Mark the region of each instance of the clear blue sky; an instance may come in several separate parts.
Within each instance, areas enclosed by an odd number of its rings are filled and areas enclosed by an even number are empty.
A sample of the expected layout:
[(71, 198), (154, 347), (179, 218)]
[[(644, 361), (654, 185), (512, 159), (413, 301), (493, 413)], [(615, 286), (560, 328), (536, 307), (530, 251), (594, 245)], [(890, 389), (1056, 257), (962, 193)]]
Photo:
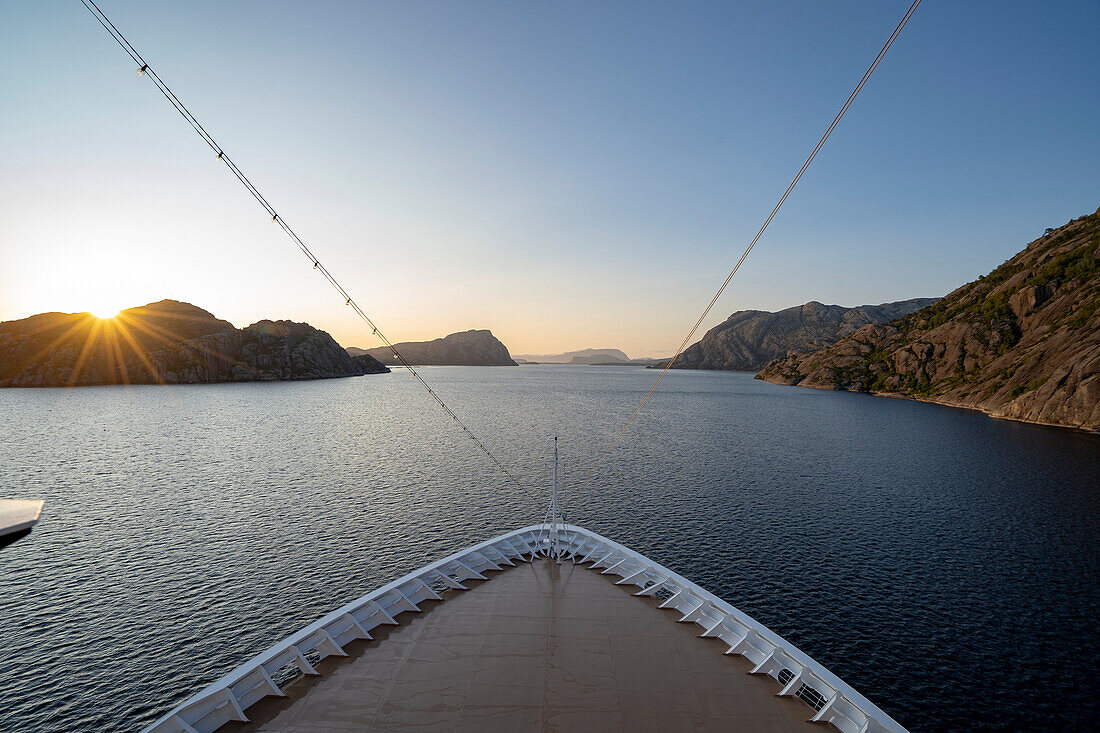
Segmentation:
[[(635, 355), (669, 353), (705, 304), (907, 7), (907, 2), (668, 3), (516, 2), (175, 3), (104, 0), (101, 6), (395, 340), (430, 338), (463, 328), (491, 328), (517, 353), (615, 346)], [(1100, 3), (950, 2), (924, 2), (724, 297), (707, 326), (742, 308), (780, 309), (812, 299), (846, 306), (941, 294), (993, 268), (1043, 231), (1100, 206)], [(189, 300), (241, 326), (265, 316), (305, 320), (330, 331), (345, 345), (375, 346), (343, 306), (78, 2), (4, 3), (0, 17), (0, 321), (46, 310), (110, 310), (167, 297)]]

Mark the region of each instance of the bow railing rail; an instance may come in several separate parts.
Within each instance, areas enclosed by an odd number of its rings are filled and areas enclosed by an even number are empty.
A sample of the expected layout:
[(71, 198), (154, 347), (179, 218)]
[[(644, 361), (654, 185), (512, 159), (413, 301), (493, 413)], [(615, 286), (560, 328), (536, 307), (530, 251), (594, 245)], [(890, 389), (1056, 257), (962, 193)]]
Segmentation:
[(681, 614), (680, 622), (697, 624), (703, 629), (702, 638), (720, 639), (728, 645), (727, 655), (741, 655), (755, 665), (749, 673), (770, 675), (782, 684), (778, 696), (797, 695), (816, 710), (809, 721), (829, 723), (845, 733), (906, 733), (906, 729), (825, 667), (758, 621), (701, 587), (643, 555), (604, 537), (578, 527), (567, 526), (567, 533), (571, 533), (563, 556), (606, 574), (619, 576), (618, 585), (634, 585), (640, 588), (634, 595), (662, 598), (659, 608), (674, 610)]
[[(550, 539), (543, 525), (531, 525), (479, 543), (406, 575), (339, 608), (267, 649), (184, 701), (147, 728), (144, 733), (211, 733), (230, 721), (248, 722), (246, 709), (268, 695), (285, 696), (280, 682), (318, 673), (315, 664), (328, 656), (347, 656), (343, 647), (357, 639), (371, 639), (371, 630), (383, 624), (397, 625), (400, 612), (420, 612), (419, 604), (429, 600), (442, 600), (442, 590), (466, 590), (465, 580), (487, 580), (485, 573), (550, 553)], [(728, 645), (727, 655), (741, 655), (755, 665), (750, 673), (772, 676), (780, 685), (779, 696), (797, 695), (815, 710), (810, 721), (829, 723), (845, 733), (907, 733), (901, 725), (812, 658), (751, 617), (678, 574), (626, 547), (576, 525), (563, 525), (559, 539), (559, 557), (607, 575), (620, 576), (616, 584), (638, 586), (634, 595), (661, 598), (660, 608), (678, 611), (680, 622), (697, 624), (704, 630), (700, 637), (721, 639)]]

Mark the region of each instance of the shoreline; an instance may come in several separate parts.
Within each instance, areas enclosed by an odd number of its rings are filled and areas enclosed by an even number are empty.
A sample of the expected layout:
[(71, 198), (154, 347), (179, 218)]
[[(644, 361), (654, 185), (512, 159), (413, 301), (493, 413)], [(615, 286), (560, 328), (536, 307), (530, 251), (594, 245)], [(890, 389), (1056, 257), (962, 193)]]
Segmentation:
[(854, 390), (839, 388), (797, 384), (786, 384), (757, 377), (761, 381), (778, 386), (787, 387), (799, 387), (824, 391), (843, 392), (925, 403), (979, 412), (993, 419), (1006, 420), (1026, 424), (1070, 430), (1088, 434), (1100, 436), (1100, 427), (1094, 428), (1041, 421), (996, 414), (983, 407), (912, 396), (900, 393)]

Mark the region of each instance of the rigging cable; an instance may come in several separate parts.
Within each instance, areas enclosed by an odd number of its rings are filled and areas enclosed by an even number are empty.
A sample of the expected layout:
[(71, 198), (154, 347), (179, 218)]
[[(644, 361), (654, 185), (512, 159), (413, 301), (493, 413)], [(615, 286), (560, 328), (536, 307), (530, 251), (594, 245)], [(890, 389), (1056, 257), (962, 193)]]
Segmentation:
[(593, 473), (599, 469), (638, 414), (653, 394), (664, 377), (684, 350), (767, 228), (835, 128), (912, 15), (922, 0), (914, 0), (908, 10), (831, 123), (752, 240), (748, 245), (711, 300), (683, 340), (672, 357), (666, 363), (653, 385), (623, 426), (611, 444), (602, 454), (593, 469)]
[(160, 92), (216, 154), (216, 159), (222, 162), (265, 210), (273, 223), (277, 224), (290, 238), (317, 271), (328, 281), (360, 319), (364, 321), (389, 350), (397, 361), (412, 374), (452, 420), (501, 471), (519, 488), (523, 488), (519, 481), (471, 430), (433, 389), (421, 375), (403, 356), (299, 236), (284, 220), (253, 183), (238, 167), (177, 96), (149, 65), (93, 0), (80, 0), (83, 4), (108, 33), (138, 66), (138, 74), (149, 77)]

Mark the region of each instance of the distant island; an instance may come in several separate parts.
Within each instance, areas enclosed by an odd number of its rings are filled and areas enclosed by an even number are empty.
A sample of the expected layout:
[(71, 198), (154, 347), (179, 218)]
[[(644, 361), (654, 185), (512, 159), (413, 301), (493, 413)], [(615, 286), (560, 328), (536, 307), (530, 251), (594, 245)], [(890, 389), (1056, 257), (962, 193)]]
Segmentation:
[(529, 364), (557, 364), (611, 366), (633, 365), (638, 366), (648, 366), (663, 360), (646, 358), (632, 359), (619, 349), (611, 348), (586, 348), (586, 349), (553, 354), (531, 354), (519, 355), (514, 358), (517, 362)]
[[(411, 365), (516, 366), (516, 362), (512, 359), (506, 346), (495, 337), (490, 330), (471, 330), (463, 332), (453, 333), (441, 338), (422, 342), (403, 342), (393, 345)], [(354, 356), (370, 356), (387, 365), (393, 366), (399, 364), (389, 347), (378, 347), (367, 349), (348, 347), (347, 352)]]
[(963, 286), (931, 306), (885, 324), (866, 325), (835, 344), (809, 353), (783, 357), (767, 365), (756, 377), (773, 383), (865, 392), (910, 398), (981, 410), (993, 416), (1046, 424), (1100, 430), (1100, 210), (1048, 232), (989, 274)]
[(609, 362), (616, 361), (629, 362), (630, 358), (621, 350), (613, 348), (598, 349), (594, 348), (585, 349), (554, 354), (522, 354), (515, 357), (517, 361), (544, 364), (590, 364), (596, 361)]
[(323, 379), (389, 372), (388, 368), (370, 356), (351, 357), (330, 335), (301, 322), (262, 320), (241, 330), (192, 304), (171, 300), (123, 310), (115, 318), (101, 319), (89, 313), (44, 313), (20, 320), (0, 322), (0, 387), (51, 387), (128, 384), (175, 384)]
[[(795, 353), (805, 353), (828, 346), (868, 324), (885, 323), (918, 310), (936, 302), (937, 298), (919, 298), (897, 302), (850, 307), (823, 304), (815, 301), (776, 312), (749, 310), (735, 312), (722, 323), (709, 330), (700, 341), (688, 347), (673, 364), (673, 368), (742, 371), (757, 371), (776, 358)], [(662, 360), (656, 365), (663, 368), (668, 360)]]

